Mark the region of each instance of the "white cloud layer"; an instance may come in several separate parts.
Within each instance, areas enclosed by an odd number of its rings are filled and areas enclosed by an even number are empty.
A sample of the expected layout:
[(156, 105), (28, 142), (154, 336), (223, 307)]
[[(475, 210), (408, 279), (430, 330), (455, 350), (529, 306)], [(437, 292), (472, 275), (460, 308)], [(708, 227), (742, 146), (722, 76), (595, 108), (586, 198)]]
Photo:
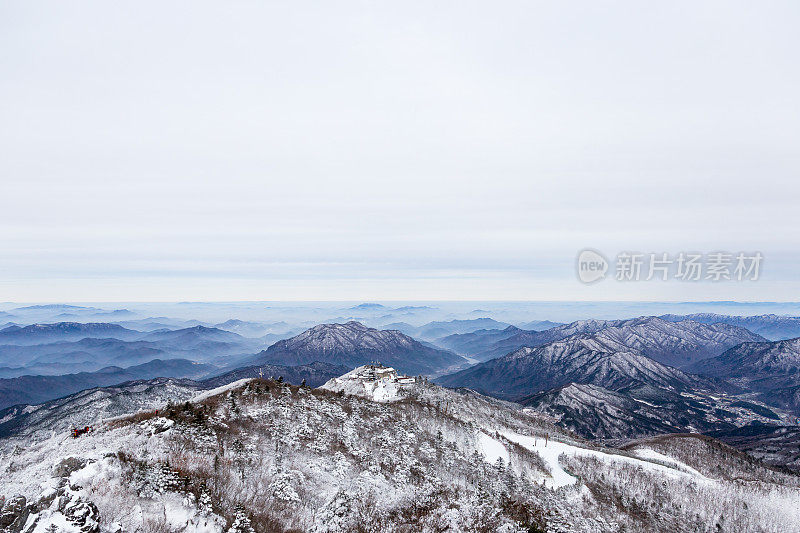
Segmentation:
[[(386, 299), (797, 299), (800, 222), (795, 206), (800, 193), (798, 31), (800, 9), (795, 2), (616, 3), (490, 2), (317, 3), (211, 2), (18, 2), (0, 5), (0, 300), (263, 299), (381, 298)], [(578, 284), (573, 271), (575, 253), (586, 246), (606, 251), (759, 250), (766, 256), (763, 280), (753, 284)]]

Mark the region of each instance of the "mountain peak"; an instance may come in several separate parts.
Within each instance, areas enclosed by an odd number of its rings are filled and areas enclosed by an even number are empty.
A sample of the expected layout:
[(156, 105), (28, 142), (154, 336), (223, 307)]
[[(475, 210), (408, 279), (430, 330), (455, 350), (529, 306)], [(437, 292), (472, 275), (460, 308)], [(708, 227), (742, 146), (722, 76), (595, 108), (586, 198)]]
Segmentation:
[(660, 317), (671, 322), (690, 320), (707, 324), (725, 324), (744, 328), (769, 340), (779, 340), (800, 337), (800, 317), (773, 314), (775, 313), (750, 316), (740, 316), (709, 313), (694, 313), (696, 314), (681, 315), (667, 314)]
[(743, 343), (732, 348), (714, 358), (701, 361), (691, 367), (694, 371), (716, 377), (735, 378), (741, 378), (747, 381), (754, 381), (768, 380), (764, 383), (774, 387), (779, 380), (784, 385), (795, 385), (800, 384), (800, 338), (776, 341)]
[(710, 324), (688, 320), (672, 321), (653, 316), (642, 316), (634, 318), (618, 320), (585, 319), (540, 331), (522, 331), (497, 341), (488, 349), (473, 355), (480, 360), (487, 360), (502, 356), (524, 346), (536, 347), (578, 335), (592, 335), (603, 351), (620, 351), (633, 350), (670, 366), (683, 367), (701, 359), (713, 357), (742, 342), (760, 342), (766, 339), (744, 328), (721, 323)]
[(350, 308), (350, 309), (355, 310), (375, 310), (386, 309), (386, 306), (376, 303), (362, 303), (357, 305)]
[(614, 390), (629, 387), (652, 386), (677, 390), (687, 390), (695, 388), (714, 389), (716, 385), (660, 363), (623, 344), (612, 346), (594, 334), (581, 333), (537, 347), (522, 347), (504, 356), (481, 363), (475, 366), (439, 379), (445, 386), (461, 386), (473, 388), (506, 399), (513, 399), (573, 382), (594, 384)]
[(455, 354), (427, 346), (396, 330), (380, 330), (368, 327), (356, 320), (345, 323), (319, 324), (291, 338), (279, 341), (256, 356), (256, 364), (261, 361), (273, 364), (286, 364), (295, 365), (321, 361), (353, 367), (376, 361), (394, 365), (398, 370), (414, 374), (421, 373), (429, 374), (454, 365), (461, 365), (467, 361)]

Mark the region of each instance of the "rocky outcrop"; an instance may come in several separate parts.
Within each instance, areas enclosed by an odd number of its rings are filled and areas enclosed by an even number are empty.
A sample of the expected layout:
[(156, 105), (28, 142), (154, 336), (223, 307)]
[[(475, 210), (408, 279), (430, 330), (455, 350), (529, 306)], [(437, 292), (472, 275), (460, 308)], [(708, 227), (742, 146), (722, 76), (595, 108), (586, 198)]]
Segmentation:
[(45, 491), (37, 501), (29, 503), (25, 497), (20, 495), (12, 497), (4, 504), (1, 496), (0, 501), (0, 533), (32, 533), (36, 530), (57, 531), (65, 521), (82, 533), (99, 533), (99, 522), (100, 514), (96, 505), (79, 495), (80, 487), (69, 484), (69, 475), (85, 467), (90, 462), (85, 459), (74, 457), (66, 457), (53, 467), (53, 477), (58, 479), (56, 490)]
[(60, 461), (53, 469), (53, 477), (60, 478), (68, 478), (71, 473), (81, 469), (88, 463), (85, 459), (73, 457), (67, 457)]
[(30, 514), (30, 510), (27, 504), (27, 499), (23, 496), (15, 496), (5, 502), (0, 513), (0, 531), (11, 533), (17, 533), (21, 531), (25, 524)]

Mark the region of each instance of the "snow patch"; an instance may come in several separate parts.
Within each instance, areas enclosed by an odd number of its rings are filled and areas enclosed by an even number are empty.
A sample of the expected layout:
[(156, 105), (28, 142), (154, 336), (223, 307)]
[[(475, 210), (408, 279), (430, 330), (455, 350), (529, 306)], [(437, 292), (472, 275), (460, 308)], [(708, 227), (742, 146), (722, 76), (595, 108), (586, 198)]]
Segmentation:
[(546, 439), (541, 438), (526, 436), (513, 433), (504, 433), (503, 436), (509, 440), (518, 444), (538, 454), (545, 463), (550, 471), (551, 475), (550, 479), (545, 479), (545, 486), (553, 489), (577, 483), (578, 479), (567, 472), (559, 463), (558, 459), (561, 453), (570, 452), (575, 449), (583, 450), (579, 448), (548, 439), (545, 446)]
[(228, 384), (206, 391), (195, 396), (190, 399), (191, 402), (199, 402), (211, 397), (240, 387), (253, 379), (254, 378), (244, 378)]
[[(563, 454), (575, 456), (590, 456), (605, 462), (626, 462), (673, 477), (680, 477), (687, 476), (700, 481), (711, 481), (697, 471), (670, 458), (653, 451), (648, 458), (644, 456), (640, 458), (632, 457), (583, 448), (550, 439), (520, 435), (511, 432), (502, 434), (505, 438), (539, 454), (551, 472), (551, 479), (545, 479), (545, 485), (551, 488), (556, 488), (577, 483), (578, 479), (566, 471), (559, 463), (559, 456)], [(652, 460), (662, 461), (676, 466), (667, 466), (652, 462)]]
[(632, 398), (634, 401), (647, 405), (651, 407), (657, 408), (658, 406), (649, 402), (639, 399), (636, 398)]
[(707, 478), (704, 475), (695, 469), (671, 457), (649, 448), (636, 448), (638, 449), (632, 450), (634, 454), (643, 459), (653, 461), (657, 461), (674, 466), (677, 470), (682, 470), (699, 478)]
[(509, 452), (502, 443), (482, 431), (478, 433), (478, 439), (477, 448), (484, 456), (487, 462), (494, 464), (498, 459), (502, 459), (505, 465), (509, 464), (510, 458)]

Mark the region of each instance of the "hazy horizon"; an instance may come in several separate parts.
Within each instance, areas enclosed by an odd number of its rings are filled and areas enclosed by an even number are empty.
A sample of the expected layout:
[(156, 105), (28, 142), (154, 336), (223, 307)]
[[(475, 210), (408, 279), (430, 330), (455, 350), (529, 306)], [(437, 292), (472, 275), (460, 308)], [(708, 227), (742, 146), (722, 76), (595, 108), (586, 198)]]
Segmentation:
[(621, 319), (668, 314), (683, 315), (695, 313), (711, 313), (748, 316), (770, 314), (789, 316), (800, 316), (800, 302), (670, 302), (514, 301), (433, 301), (429, 300), (369, 301), (348, 301), (157, 302), (72, 302), (68, 305), (80, 306), (84, 309), (68, 309), (61, 304), (46, 304), (40, 308), (24, 309), (29, 303), (0, 302), (0, 325), (11, 323), (17, 324), (71, 322), (113, 322), (127, 325), (135, 329), (145, 319), (189, 320), (211, 325), (234, 319), (264, 323), (276, 322), (304, 328), (320, 323), (359, 321), (371, 326), (383, 329), (396, 323), (409, 323), (416, 326), (435, 321), (466, 320), (489, 318), (517, 325), (523, 325), (532, 321), (570, 322), (587, 319)]

